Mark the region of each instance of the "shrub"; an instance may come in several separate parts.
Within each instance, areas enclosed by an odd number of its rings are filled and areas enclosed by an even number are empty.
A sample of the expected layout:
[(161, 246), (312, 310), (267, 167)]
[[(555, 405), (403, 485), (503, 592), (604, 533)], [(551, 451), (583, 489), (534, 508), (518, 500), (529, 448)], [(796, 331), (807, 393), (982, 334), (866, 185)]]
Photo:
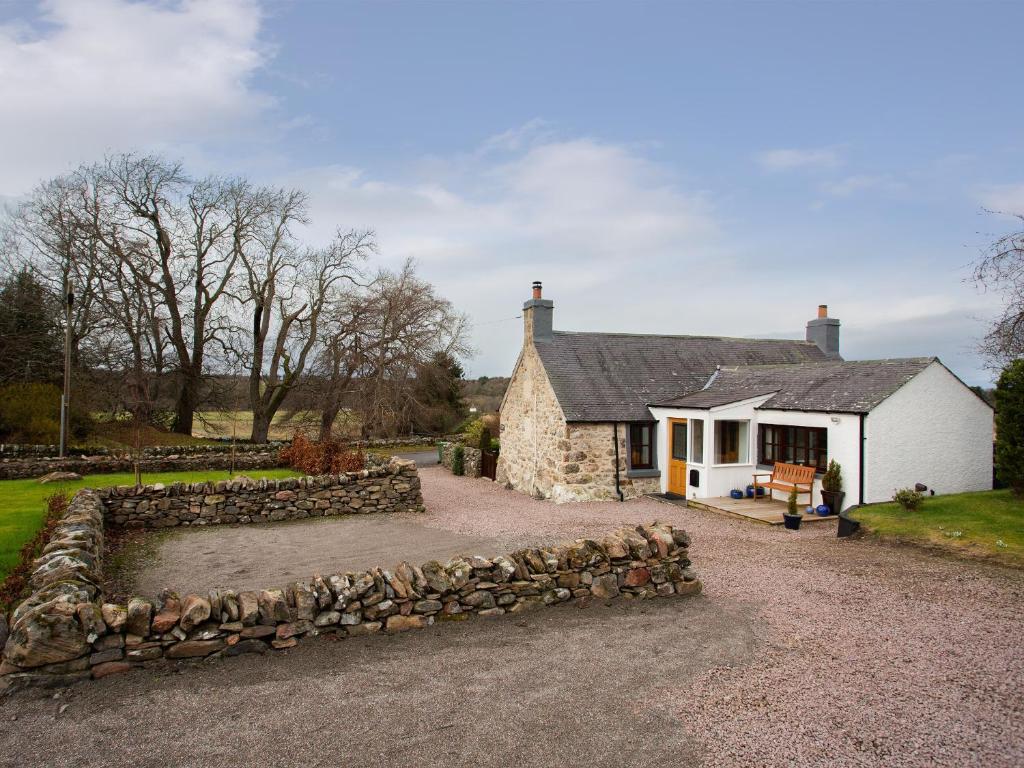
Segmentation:
[(893, 496), (893, 501), (909, 513), (918, 510), (923, 503), (924, 497), (922, 493), (910, 488), (896, 490)]
[(487, 452), (491, 450), (492, 440), (490, 429), (485, 426), (481, 431), (478, 442), (479, 449), (483, 452)]
[(291, 444), (281, 450), (279, 456), (281, 461), (291, 468), (309, 475), (337, 474), (362, 470), (366, 467), (366, 457), (361, 449), (352, 447), (347, 443), (333, 439), (317, 441), (310, 440), (303, 432), (297, 432)]
[(791, 515), (795, 515), (799, 514), (798, 505), (798, 497), (796, 487), (793, 487), (790, 492), (787, 501), (787, 512)]
[(467, 445), (475, 446), (479, 446), (481, 435), (486, 426), (482, 418), (477, 418), (467, 423), (462, 431)]
[(1024, 495), (1024, 359), (1019, 359), (1014, 361), (1004, 369), (998, 380), (995, 392), (996, 432), (995, 462), (998, 479), (1004, 484), (1012, 489), (1015, 495)]
[(458, 444), (453, 448), (452, 467), (452, 475), (462, 476), (465, 472), (464, 453), (464, 447), (462, 444)]
[(828, 467), (822, 478), (822, 489), (829, 492), (841, 492), (843, 484), (841, 469), (841, 465), (833, 459), (829, 462)]
[[(0, 388), (0, 442), (38, 444), (56, 444), (59, 440), (61, 390), (53, 384), (31, 383), (17, 383)], [(70, 437), (82, 438), (88, 435), (93, 425), (88, 413), (77, 407), (72, 407), (69, 417)]]

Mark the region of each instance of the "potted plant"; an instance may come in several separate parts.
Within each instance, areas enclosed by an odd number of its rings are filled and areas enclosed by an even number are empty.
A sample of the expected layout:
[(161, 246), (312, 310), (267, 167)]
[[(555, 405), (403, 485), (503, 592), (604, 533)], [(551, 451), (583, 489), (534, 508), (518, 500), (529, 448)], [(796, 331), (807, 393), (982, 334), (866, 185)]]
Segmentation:
[(787, 511), (783, 514), (785, 529), (798, 530), (802, 519), (802, 516), (798, 509), (797, 492), (795, 487), (791, 489), (787, 502)]
[(823, 503), (828, 506), (832, 514), (838, 515), (842, 509), (843, 500), (846, 494), (842, 491), (843, 484), (841, 466), (836, 460), (831, 460), (822, 478), (822, 486), (821, 495)]

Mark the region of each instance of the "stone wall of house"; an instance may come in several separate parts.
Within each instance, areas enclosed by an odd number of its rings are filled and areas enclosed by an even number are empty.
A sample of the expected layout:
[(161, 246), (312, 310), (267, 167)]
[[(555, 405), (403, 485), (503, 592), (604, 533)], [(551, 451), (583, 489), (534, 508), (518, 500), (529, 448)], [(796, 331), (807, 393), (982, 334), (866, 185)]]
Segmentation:
[(132, 528), (155, 528), (256, 523), (351, 514), (423, 511), (420, 483), (415, 462), (392, 458), (387, 464), (352, 473), (311, 477), (286, 478), (277, 480), (239, 478), (227, 481), (146, 485), (140, 488), (121, 486), (99, 491), (108, 524)]
[(204, 594), (180, 595), (167, 589), (155, 600), (133, 597), (123, 605), (106, 602), (100, 589), (104, 513), (101, 497), (91, 490), (78, 493), (36, 565), (32, 578), (33, 594), (14, 611), (0, 669), (12, 683), (53, 685), (106, 676), (173, 660), (260, 653), (292, 647), (301, 639), (327, 633), (342, 637), (398, 632), (473, 616), (500, 616), (573, 601), (583, 606), (591, 599), (636, 598), (698, 594), (702, 585), (689, 566), (689, 537), (681, 530), (658, 524), (623, 529), (598, 541), (581, 539), (569, 544), (538, 549), (524, 549), (490, 559), (477, 556), (454, 558), (445, 564), (433, 560), (418, 567), (402, 561), (392, 570), (376, 568), (356, 573), (340, 573), (258, 591), (213, 590)]
[(497, 481), (507, 487), (541, 498), (551, 497), (554, 486), (563, 481), (562, 457), (567, 448), (566, 421), (539, 357), (531, 342), (527, 341), (508, 387), (501, 409), (500, 435), (501, 451), (497, 461)]
[[(463, 474), (468, 477), (477, 478), (482, 475), (482, 455), (479, 449), (463, 445)], [(440, 463), (451, 472), (457, 445), (461, 444), (457, 442), (446, 442), (440, 442)]]
[[(616, 461), (614, 424), (610, 423), (571, 423), (567, 425), (565, 439), (558, 442), (561, 450), (555, 473), (556, 479), (548, 496), (558, 502), (597, 500), (617, 500), (619, 496), (616, 490)], [(659, 478), (631, 478), (627, 477), (628, 463), (627, 442), (628, 424), (618, 424), (619, 449), (618, 453), (619, 487), (625, 500), (660, 491)]]

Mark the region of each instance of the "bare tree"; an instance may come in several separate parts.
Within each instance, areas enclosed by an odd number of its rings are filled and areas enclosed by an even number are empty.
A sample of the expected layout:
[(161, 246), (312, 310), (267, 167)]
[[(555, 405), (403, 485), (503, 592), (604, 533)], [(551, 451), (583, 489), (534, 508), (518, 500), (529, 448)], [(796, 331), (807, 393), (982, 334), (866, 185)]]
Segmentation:
[(140, 291), (154, 293), (166, 318), (167, 341), (175, 353), (178, 381), (174, 430), (183, 434), (191, 434), (202, 382), (207, 349), (227, 327), (220, 313), (239, 253), (236, 242), (246, 238), (236, 230), (248, 225), (250, 220), (234, 218), (226, 205), (229, 183), (215, 178), (195, 182), (189, 179), (179, 165), (154, 157), (127, 154), (110, 158), (91, 170), (101, 201), (91, 227), (105, 249), (131, 272)]
[(1012, 360), (1024, 357), (1024, 214), (1014, 214), (1021, 224), (1019, 229), (996, 240), (975, 264), (973, 279), (979, 286), (1002, 294), (1004, 303), (1001, 314), (995, 319), (981, 344), (981, 350), (993, 368), (1001, 369)]
[[(98, 241), (80, 226), (82, 212), (94, 191), (80, 173), (43, 182), (22, 202), (7, 212), (0, 229), (7, 268), (14, 272), (21, 269), (29, 269), (44, 287), (57, 307), (63, 306), (67, 292), (74, 292), (75, 298), (71, 313), (71, 356), (73, 368), (82, 366), (83, 345), (95, 340), (96, 331), (103, 318), (93, 291), (101, 261)], [(63, 333), (65, 313), (59, 310), (53, 317)]]
[(266, 442), (273, 418), (289, 394), (301, 382), (310, 355), (318, 341), (325, 307), (339, 296), (343, 285), (354, 285), (358, 270), (357, 264), (375, 249), (372, 232), (339, 232), (329, 246), (318, 249), (300, 248), (289, 230), (292, 223), (303, 220), (305, 197), (301, 192), (265, 192), (267, 202), (264, 214), (252, 237), (239, 251), (245, 287), (241, 298), (246, 306), (252, 306), (252, 333), (250, 346), (239, 353), (248, 358), (249, 400), (253, 415), (252, 442)]
[(436, 293), (434, 286), (417, 276), (414, 262), (408, 260), (398, 272), (381, 271), (365, 290), (334, 307), (329, 332), (325, 337), (318, 369), (323, 387), (321, 435), (329, 435), (345, 401), (358, 413), (363, 436), (405, 434), (414, 423), (416, 414), (425, 406), (416, 385), (418, 372), (441, 352), (455, 357), (467, 354), (467, 318)]

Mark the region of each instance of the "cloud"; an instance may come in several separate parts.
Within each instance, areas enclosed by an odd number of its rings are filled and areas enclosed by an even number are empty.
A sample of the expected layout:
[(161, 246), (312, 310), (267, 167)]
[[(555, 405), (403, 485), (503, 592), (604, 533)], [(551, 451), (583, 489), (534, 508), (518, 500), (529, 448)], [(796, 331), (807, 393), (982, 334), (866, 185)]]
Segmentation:
[(841, 155), (835, 148), (817, 148), (815, 149), (776, 149), (760, 152), (755, 157), (756, 162), (764, 169), (771, 172), (810, 169), (823, 169), (834, 168), (841, 164)]
[[(537, 136), (528, 141), (484, 141), (481, 147), (504, 143), (502, 153), (470, 151), (453, 157), (447, 168), (435, 157), (425, 178), (379, 179), (362, 169), (345, 166), (320, 167), (298, 172), (278, 181), (308, 189), (311, 201), (311, 239), (321, 241), (331, 236), (335, 227), (373, 227), (378, 234), (382, 259), (393, 266), (408, 256), (417, 259), (424, 274), (478, 323), (474, 343), (479, 353), (470, 370), (492, 374), (510, 370), (519, 348), (522, 320), (515, 319), (534, 279), (540, 279), (558, 303), (563, 328), (662, 326), (671, 301), (625, 301), (636, 308), (629, 319), (621, 317), (621, 297), (654, 282), (647, 295), (659, 293), (667, 275), (685, 274), (690, 281), (712, 271), (727, 277), (733, 270), (729, 256), (721, 248), (722, 233), (713, 204), (704, 192), (685, 188), (673, 174), (632, 147), (586, 138), (556, 140)], [(682, 332), (682, 311), (672, 322)]]
[(0, 122), (0, 167), (5, 168), (0, 194), (21, 194), (44, 175), (54, 174), (107, 152), (130, 148), (160, 149), (180, 142), (198, 143), (242, 130), (273, 103), (269, 97), (252, 86), (252, 78), (271, 53), (259, 41), (261, 12), (251, 0), (181, 0), (177, 2), (129, 2), (125, 0), (50, 0), (42, 5), (38, 19), (0, 24), (0, 104), (4, 104), (4, 118)]
[(990, 185), (979, 190), (977, 197), (978, 201), (984, 208), (996, 212), (1009, 215), (1024, 215), (1024, 183), (1016, 184)]

